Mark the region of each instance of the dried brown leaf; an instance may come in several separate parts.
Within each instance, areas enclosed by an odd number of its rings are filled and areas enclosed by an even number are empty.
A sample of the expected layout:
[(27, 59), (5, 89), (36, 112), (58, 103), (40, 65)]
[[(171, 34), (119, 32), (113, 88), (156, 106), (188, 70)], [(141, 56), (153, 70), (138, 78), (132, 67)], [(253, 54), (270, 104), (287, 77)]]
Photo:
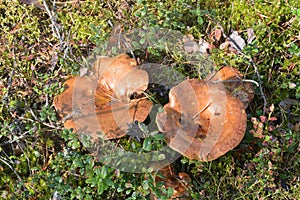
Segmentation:
[(233, 32), (234, 33), (230, 34), (229, 38), (230, 37), (232, 41), (230, 41), (230, 43), (231, 47), (235, 48), (238, 51), (243, 50), (243, 49), (246, 45), (246, 44), (243, 38), (239, 35), (237, 31), (233, 31)]
[(210, 35), (210, 39), (214, 42), (219, 42), (222, 36), (222, 30), (220, 29), (215, 29), (215, 31), (214, 29)]
[(252, 42), (256, 37), (253, 29), (251, 28), (247, 28), (247, 44), (253, 43)]

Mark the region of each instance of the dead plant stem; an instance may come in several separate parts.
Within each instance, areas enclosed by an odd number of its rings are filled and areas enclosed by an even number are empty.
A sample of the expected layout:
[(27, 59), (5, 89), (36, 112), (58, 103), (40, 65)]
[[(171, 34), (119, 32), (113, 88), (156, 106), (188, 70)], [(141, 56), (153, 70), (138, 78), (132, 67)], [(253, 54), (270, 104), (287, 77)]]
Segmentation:
[(261, 95), (262, 98), (264, 102), (263, 109), (263, 113), (264, 115), (267, 107), (267, 102), (266, 97), (263, 91), (262, 82), (258, 69), (256, 64), (253, 60), (251, 56), (248, 56), (243, 53), (241, 48), (239, 46), (233, 39), (226, 35), (222, 26), (217, 20), (213, 19), (210, 15), (206, 14), (205, 16), (219, 26), (222, 32), (223, 36), (231, 42), (236, 46), (239, 53), (250, 62), (253, 67), (258, 80), (259, 88)]

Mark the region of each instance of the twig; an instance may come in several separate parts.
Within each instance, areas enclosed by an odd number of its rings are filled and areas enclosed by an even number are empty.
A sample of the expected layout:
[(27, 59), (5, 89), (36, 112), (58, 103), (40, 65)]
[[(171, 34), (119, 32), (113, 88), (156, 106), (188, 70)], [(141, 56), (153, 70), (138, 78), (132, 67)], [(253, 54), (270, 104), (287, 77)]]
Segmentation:
[[(126, 47), (130, 52), (130, 53), (133, 59), (134, 58), (136, 61), (136, 58), (133, 52), (133, 51), (130, 46), (126, 41), (122, 35), (121, 31), (117, 34), (119, 34), (119, 38)], [(119, 27), (119, 25), (115, 25), (115, 26), (112, 24), (110, 20), (108, 20), (108, 23), (113, 29), (112, 33), (113, 32), (114, 32), (116, 28), (117, 30)], [(111, 37), (113, 36), (112, 34)]]
[(15, 174), (21, 183), (23, 183), (23, 181), (19, 175), (11, 165), (4, 159), (0, 156), (0, 161), (7, 165)]
[[(45, 0), (43, 0), (43, 3), (46, 11), (50, 18), (52, 31), (54, 35), (54, 36), (58, 38), (60, 42), (60, 44), (58, 44), (59, 48), (59, 51), (57, 52), (64, 52), (63, 57), (64, 58), (69, 57), (68, 55), (67, 57), (69, 50), (70, 45), (69, 43), (65, 41), (65, 37), (62, 30), (63, 30), (63, 27), (57, 23), (57, 19), (54, 17), (53, 12), (54, 14), (53, 9), (51, 12)], [(58, 54), (54, 54), (52, 58), (52, 60), (55, 59), (55, 64), (52, 64), (53, 66), (56, 65), (57, 61), (56, 62), (55, 56)], [(54, 0), (53, 3), (53, 8), (55, 7), (56, 1)]]
[(242, 79), (240, 80), (231, 80), (217, 81), (211, 81), (214, 82), (222, 82), (226, 83), (237, 82), (247, 82), (255, 84), (258, 88), (259, 86), (258, 82), (255, 81), (250, 79)]
[(25, 132), (19, 136), (11, 140), (6, 141), (2, 143), (3, 145), (7, 144), (11, 144), (25, 138), (31, 137), (33, 136), (27, 135), (31, 130), (33, 130), (37, 128), (35, 127), (34, 127), (28, 131)]
[(53, 15), (48, 6), (45, 0), (43, 0), (43, 3), (46, 11), (49, 16), (52, 23), (52, 26), (51, 27), (54, 34), (60, 41), (62, 44), (64, 41), (62, 35), (60, 33), (60, 29), (56, 21), (56, 19)]
[(34, 120), (27, 118), (19, 116), (17, 117), (20, 119), (32, 122), (38, 122), (44, 125), (53, 129), (60, 130), (62, 129), (59, 127), (57, 127), (53, 125), (46, 123), (37, 118), (37, 117), (34, 113), (30, 107), (29, 112), (31, 113), (35, 120)]
[(65, 117), (63, 117), (61, 121), (64, 123), (66, 121), (73, 118), (74, 116), (78, 116), (80, 113), (80, 111), (76, 110), (72, 111), (69, 115), (68, 113)]
[(205, 110), (211, 105), (211, 102), (208, 102), (206, 106), (205, 106), (197, 113), (193, 116), (192, 120), (194, 120), (198, 115), (199, 117), (199, 113), (200, 114)]
[(25, 153), (23, 148), (21, 144), (19, 144), (18, 140), (17, 142), (16, 140), (17, 144), (23, 153), (23, 155), (25, 155), (27, 161), (28, 169), (29, 172), (31, 177), (32, 174), (30, 166), (30, 161), (26, 153)]
[(210, 16), (208, 14), (204, 15), (219, 26), (222, 32), (223, 36), (234, 44), (239, 52), (240, 53), (241, 53), (244, 58), (248, 59), (248, 60), (251, 64), (253, 67), (258, 80), (259, 88), (261, 95), (262, 98), (264, 102), (263, 111), (263, 113), (265, 113), (267, 105), (267, 101), (265, 95), (263, 91), (262, 85), (262, 81), (259, 74), (258, 69), (255, 63), (251, 57), (246, 55), (242, 52), (242, 50), (239, 46), (233, 39), (226, 35), (222, 26), (218, 21), (214, 19)]
[[(14, 75), (14, 67), (11, 71), (9, 76), (7, 80), (7, 90), (4, 96), (3, 97), (3, 103), (4, 105), (8, 105), (7, 103), (8, 99), (8, 95), (9, 96), (13, 81), (12, 78)], [(12, 49), (13, 61), (13, 65), (15, 68), (16, 64), (16, 59), (14, 51), (14, 49)]]

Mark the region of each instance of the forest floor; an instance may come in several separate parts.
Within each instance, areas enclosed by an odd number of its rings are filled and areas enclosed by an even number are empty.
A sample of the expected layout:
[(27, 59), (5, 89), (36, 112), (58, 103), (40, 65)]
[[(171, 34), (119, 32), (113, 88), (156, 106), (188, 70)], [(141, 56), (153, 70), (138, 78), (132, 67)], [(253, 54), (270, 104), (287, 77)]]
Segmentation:
[[(2, 0), (0, 4), (0, 111), (0, 199), (170, 199), (183, 191), (184, 199), (300, 199), (300, 28), (300, 4), (298, 0), (284, 1), (250, 1), (246, 0), (220, 1), (195, 1), (190, 0), (168, 1), (149, 1), (145, 0), (119, 1), (76, 0), (72, 1)], [(63, 120), (53, 106), (54, 97), (65, 91), (64, 82), (69, 76), (83, 76), (91, 65), (89, 58), (93, 55), (107, 56), (109, 51), (112, 55), (126, 53), (141, 63), (156, 63), (177, 73), (184, 78), (204, 79), (212, 70), (218, 70), (225, 65), (239, 70), (243, 80), (251, 81), (255, 95), (246, 110), (247, 120), (245, 135), (237, 147), (215, 160), (205, 162), (181, 156), (170, 165), (165, 183), (159, 181), (159, 172), (150, 168), (141, 173), (131, 173), (103, 164), (84, 146), (84, 142), (73, 131), (64, 128)], [(153, 27), (174, 39), (185, 36), (193, 46), (191, 50), (201, 51), (203, 55), (200, 60), (190, 60), (183, 56), (182, 52), (176, 50), (178, 43), (166, 42), (175, 48), (166, 49), (163, 42), (143, 36), (127, 38), (125, 51), (118, 46), (120, 32), (131, 34), (133, 30), (145, 30), (149, 30)], [(145, 129), (150, 138), (136, 138), (127, 136), (111, 141), (120, 148), (138, 153), (152, 151), (166, 144), (160, 133), (153, 136)], [(137, 124), (144, 129), (146, 122)], [(175, 77), (167, 73), (164, 77)], [(181, 179), (183, 174), (190, 178)]]

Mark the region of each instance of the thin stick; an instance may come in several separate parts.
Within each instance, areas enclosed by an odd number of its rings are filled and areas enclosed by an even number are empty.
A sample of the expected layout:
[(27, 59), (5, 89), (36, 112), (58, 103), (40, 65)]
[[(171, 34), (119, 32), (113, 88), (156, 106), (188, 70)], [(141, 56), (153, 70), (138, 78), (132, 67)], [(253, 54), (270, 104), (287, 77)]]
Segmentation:
[(33, 137), (34, 136), (27, 135), (30, 131), (35, 129), (36, 128), (32, 128), (31, 130), (25, 132), (19, 136), (11, 140), (6, 141), (1, 144), (3, 145), (7, 144), (11, 144), (15, 142), (16, 142), (25, 138)]
[(23, 183), (23, 181), (19, 175), (15, 170), (6, 160), (1, 157), (0, 156), (0, 161), (7, 165), (15, 174), (21, 183)]
[(208, 102), (210, 103), (206, 103), (208, 104), (204, 107), (197, 113), (193, 116), (192, 120), (194, 120), (198, 115), (199, 117), (199, 113), (200, 114), (206, 109), (210, 106), (211, 102)]
[(246, 55), (242, 52), (242, 50), (239, 46), (233, 39), (226, 35), (223, 28), (219, 22), (207, 14), (205, 16), (218, 25), (220, 28), (224, 37), (230, 41), (236, 46), (238, 51), (250, 62), (253, 67), (258, 80), (259, 88), (261, 95), (262, 98), (264, 102), (263, 111), (263, 113), (265, 113), (267, 105), (267, 101), (265, 95), (263, 91), (262, 85), (262, 81), (259, 74), (258, 69), (255, 63), (251, 57)]
[[(133, 51), (130, 46), (126, 41), (122, 35), (121, 31), (117, 34), (119, 34), (119, 38), (120, 38), (122, 42), (130, 52), (130, 53), (133, 59), (134, 58), (136, 61), (136, 58), (133, 52)], [(112, 33), (113, 31), (114, 33), (114, 29), (118, 29), (119, 27), (119, 25), (115, 25), (115, 26), (112, 24), (110, 20), (108, 20), (108, 23), (113, 29)]]
[(34, 120), (27, 118), (19, 116), (18, 115), (18, 119), (26, 120), (32, 122), (38, 122), (44, 125), (53, 129), (60, 130), (63, 128), (57, 127), (55, 126), (44, 122), (37, 118), (37, 117), (34, 113), (30, 107), (29, 112), (31, 113), (35, 120)]
[(32, 173), (30, 166), (30, 161), (26, 153), (25, 153), (23, 148), (21, 144), (20, 145), (18, 141), (16, 141), (17, 144), (23, 153), (23, 155), (25, 155), (27, 161), (28, 169), (28, 170), (30, 174), (31, 177)]
[(255, 81), (250, 79), (241, 79), (239, 80), (231, 80), (217, 81), (211, 81), (214, 82), (222, 82), (226, 83), (235, 82), (247, 82), (255, 84), (258, 88), (259, 86), (258, 82)]
[[(68, 58), (71, 60), (68, 55), (68, 53), (70, 49), (70, 45), (69, 43), (65, 41), (65, 36), (63, 33), (64, 28), (63, 26), (58, 24), (56, 19), (53, 14), (53, 8), (51, 12), (46, 2), (46, 0), (43, 0), (43, 3), (46, 11), (49, 16), (50, 20), (52, 24), (51, 25), (52, 31), (55, 37), (56, 37), (59, 39), (60, 43), (58, 46), (59, 46), (59, 50), (56, 52), (64, 52), (63, 58), (69, 57)], [(55, 0), (53, 2), (53, 7), (55, 6), (56, 2)], [(56, 61), (54, 65), (57, 63)]]
[(51, 27), (54, 34), (60, 41), (62, 44), (63, 42), (64, 41), (62, 36), (61, 36), (59, 27), (56, 21), (56, 19), (53, 15), (49, 8), (48, 7), (48, 6), (45, 0), (43, 0), (43, 2), (45, 9), (47, 12), (47, 13), (49, 16), (52, 23), (52, 27)]

